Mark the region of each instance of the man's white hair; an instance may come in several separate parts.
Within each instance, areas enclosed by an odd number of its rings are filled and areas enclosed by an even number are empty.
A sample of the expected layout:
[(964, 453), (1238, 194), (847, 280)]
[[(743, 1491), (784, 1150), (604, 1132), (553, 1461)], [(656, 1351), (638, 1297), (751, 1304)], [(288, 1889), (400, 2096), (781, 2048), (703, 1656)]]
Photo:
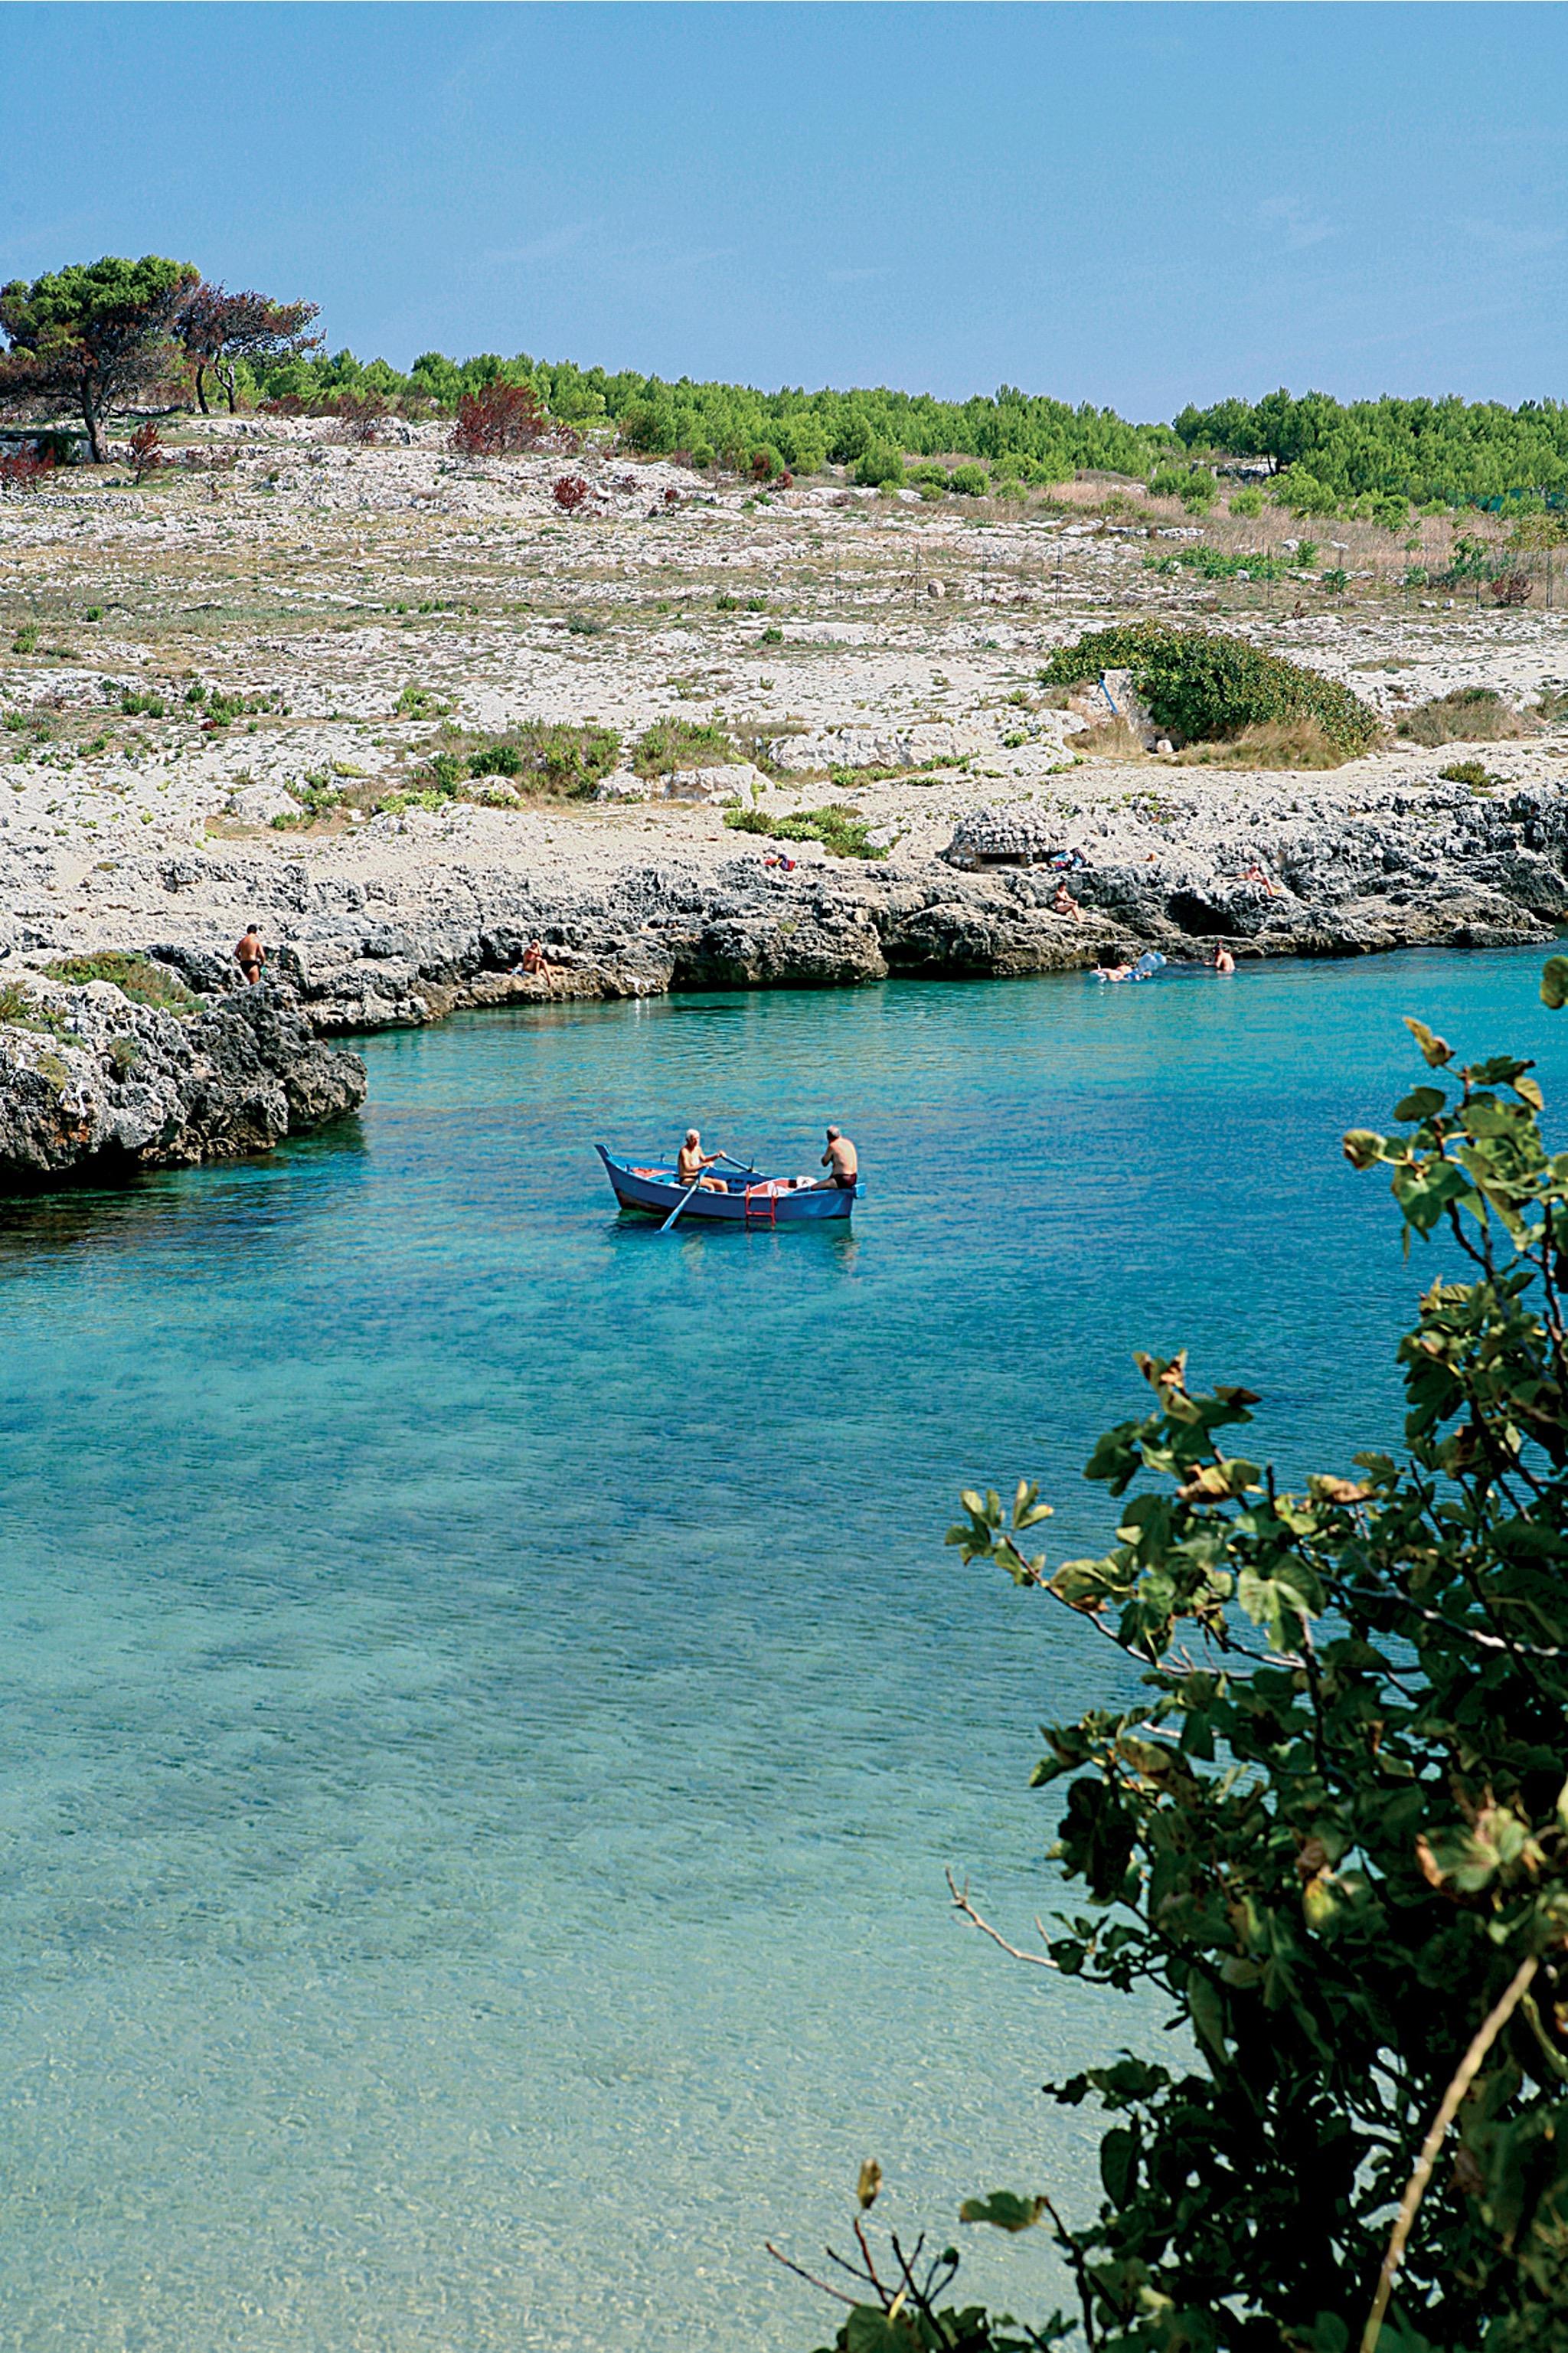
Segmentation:
[(694, 1127), (686, 1131), (685, 1141), (687, 1145), (697, 1145), (700, 1141), (700, 1134), (698, 1130)]

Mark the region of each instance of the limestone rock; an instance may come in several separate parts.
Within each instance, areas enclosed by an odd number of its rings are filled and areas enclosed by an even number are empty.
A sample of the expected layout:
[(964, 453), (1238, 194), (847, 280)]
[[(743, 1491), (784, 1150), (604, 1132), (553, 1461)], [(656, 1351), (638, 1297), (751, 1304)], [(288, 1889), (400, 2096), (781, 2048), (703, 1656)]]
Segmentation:
[(301, 804), (279, 785), (268, 783), (251, 783), (236, 789), (227, 801), (227, 814), (243, 823), (259, 826), (270, 825), (275, 817), (299, 817), (301, 813)]
[(107, 981), (69, 987), (28, 972), (16, 984), (27, 1001), (24, 1016), (0, 1022), (0, 1184), (48, 1182), (82, 1170), (189, 1165), (269, 1150), (282, 1136), (320, 1126), (357, 1109), (365, 1095), (366, 1072), (360, 1057), (326, 1050), (312, 1034), (291, 995), (274, 985), (241, 989), (191, 1018), (134, 1003)]
[(851, 726), (775, 738), (767, 750), (773, 769), (786, 775), (837, 767), (908, 769), (948, 764), (995, 749), (995, 737), (989, 729), (974, 722), (915, 722), (904, 726)]

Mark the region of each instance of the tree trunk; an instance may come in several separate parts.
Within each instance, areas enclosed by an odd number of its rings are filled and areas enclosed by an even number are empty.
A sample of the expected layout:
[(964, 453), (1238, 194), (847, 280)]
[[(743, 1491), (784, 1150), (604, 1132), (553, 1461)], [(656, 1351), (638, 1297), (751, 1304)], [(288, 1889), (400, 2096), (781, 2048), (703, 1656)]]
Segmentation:
[(205, 388), (206, 364), (203, 362), (198, 362), (195, 372), (195, 386), (200, 413), (205, 417), (210, 414)]
[(220, 364), (216, 372), (225, 393), (230, 416), (234, 416), (237, 411), (237, 374), (234, 364), (230, 364), (226, 367)]
[(100, 428), (100, 416), (94, 399), (94, 390), (90, 378), (84, 375), (80, 386), (80, 406), (82, 418), (88, 434), (91, 463), (102, 465), (105, 459)]

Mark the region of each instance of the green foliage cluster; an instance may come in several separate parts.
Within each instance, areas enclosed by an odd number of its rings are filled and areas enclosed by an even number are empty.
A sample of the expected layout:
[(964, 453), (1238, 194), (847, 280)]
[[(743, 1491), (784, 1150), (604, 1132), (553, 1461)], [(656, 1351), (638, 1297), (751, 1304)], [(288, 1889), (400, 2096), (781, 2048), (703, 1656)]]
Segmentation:
[(887, 848), (870, 843), (867, 820), (856, 809), (837, 804), (786, 816), (773, 815), (759, 809), (726, 810), (723, 822), (730, 828), (786, 841), (818, 841), (834, 855), (878, 860), (887, 858)]
[(1380, 732), (1377, 718), (1349, 689), (1305, 668), (1223, 633), (1178, 629), (1159, 622), (1142, 622), (1086, 633), (1076, 644), (1058, 649), (1040, 678), (1047, 686), (1069, 686), (1110, 669), (1128, 669), (1155, 723), (1192, 741), (1233, 738), (1247, 727), (1311, 719), (1330, 743), (1350, 756), (1367, 750)]
[[(622, 745), (617, 730), (596, 723), (574, 723), (534, 721), (516, 725), (500, 737), (475, 744), (460, 742), (433, 754), (423, 773), (421, 790), (442, 798), (459, 795), (471, 781), (488, 778), (505, 779), (518, 795), (525, 793), (565, 799), (588, 797), (616, 765)], [(375, 804), (384, 809), (393, 806), (390, 795)]]
[(745, 757), (728, 733), (720, 725), (671, 717), (654, 722), (634, 744), (629, 763), (635, 773), (647, 779), (705, 767), (739, 763)]
[(1228, 398), (1205, 409), (1188, 406), (1174, 419), (1173, 431), (1189, 449), (1267, 458), (1304, 487), (1310, 481), (1331, 502), (1321, 512), (1365, 495), (1393, 499), (1402, 524), (1405, 501), (1450, 504), (1568, 491), (1568, 406), (1555, 401), (1526, 402), (1515, 410), (1496, 403), (1384, 397), (1344, 405), (1317, 391), (1295, 397), (1283, 388), (1255, 403)]
[[(1441, 1236), (1446, 1254), (1398, 1350), (1406, 1405), (1403, 1457), (1373, 1450), (1291, 1492), (1230, 1442), (1259, 1400), (1244, 1387), (1189, 1388), (1185, 1357), (1139, 1356), (1150, 1409), (1101, 1437), (1086, 1472), (1119, 1501), (1116, 1542), (1104, 1556), (1048, 1563), (1026, 1546), (1049, 1511), (1026, 1479), (1011, 1500), (970, 1491), (948, 1542), (1086, 1619), (1120, 1651), (1124, 1671), (1103, 1704), (1047, 1729), (1035, 1786), (1067, 1785), (1056, 1854), (1080, 1902), (1047, 1926), (1041, 1964), (1112, 1992), (1154, 1996), (1188, 2046), (1160, 2062), (1128, 2053), (1047, 2088), (1060, 2104), (1100, 2109), (1101, 2200), (1093, 2218), (1069, 2221), (1047, 2193), (1012, 2190), (967, 2200), (961, 2216), (1012, 2232), (1047, 2227), (1073, 2274), (1090, 2353), (1564, 2353), (1568, 2328), (1568, 1358), (1563, 1301), (1568, 1155), (1549, 1150), (1531, 1063), (1502, 1054), (1458, 1068), (1447, 1041), (1410, 1020), (1427, 1071), (1396, 1108), (1397, 1133), (1350, 1132), (1347, 1159), (1389, 1177), (1406, 1241)], [(866, 2252), (848, 2267), (867, 2287), (837, 2341), (868, 2353), (978, 2353), (1059, 2341), (1060, 2316), (1038, 2331), (935, 2307), (923, 2268)], [(1551, 959), (1541, 986), (1549, 1007), (1568, 1002), (1568, 957)]]
[(1262, 553), (1228, 553), (1205, 543), (1196, 543), (1161, 555), (1144, 557), (1143, 567), (1163, 575), (1188, 569), (1205, 579), (1234, 579), (1239, 577), (1268, 581), (1287, 577), (1293, 567), (1290, 562)]
[(83, 986), (95, 981), (110, 981), (134, 1003), (183, 1015), (200, 1010), (201, 1000), (174, 972), (135, 951), (106, 950), (85, 955), (69, 956), (55, 960), (45, 968), (51, 976), (69, 986)]

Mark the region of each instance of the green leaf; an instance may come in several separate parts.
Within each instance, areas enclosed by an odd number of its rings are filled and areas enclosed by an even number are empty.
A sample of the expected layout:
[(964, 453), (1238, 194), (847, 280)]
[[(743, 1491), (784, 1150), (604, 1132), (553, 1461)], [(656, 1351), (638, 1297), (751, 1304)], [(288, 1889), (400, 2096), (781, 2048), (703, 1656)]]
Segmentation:
[(1414, 1037), (1428, 1065), (1435, 1068), (1444, 1065), (1452, 1059), (1452, 1050), (1444, 1039), (1432, 1031), (1426, 1025), (1411, 1017), (1405, 1017), (1405, 1024)]
[(997, 2190), (984, 2199), (968, 2199), (960, 2206), (960, 2218), (963, 2222), (987, 2224), (1010, 2233), (1018, 2233), (1037, 2224), (1045, 2211), (1046, 2201), (1043, 2197), (1023, 2197), (1010, 2191)]
[(1395, 1106), (1394, 1116), (1401, 1121), (1416, 1122), (1427, 1120), (1442, 1111), (1448, 1098), (1443, 1091), (1428, 1086), (1422, 1086), (1415, 1089)]

